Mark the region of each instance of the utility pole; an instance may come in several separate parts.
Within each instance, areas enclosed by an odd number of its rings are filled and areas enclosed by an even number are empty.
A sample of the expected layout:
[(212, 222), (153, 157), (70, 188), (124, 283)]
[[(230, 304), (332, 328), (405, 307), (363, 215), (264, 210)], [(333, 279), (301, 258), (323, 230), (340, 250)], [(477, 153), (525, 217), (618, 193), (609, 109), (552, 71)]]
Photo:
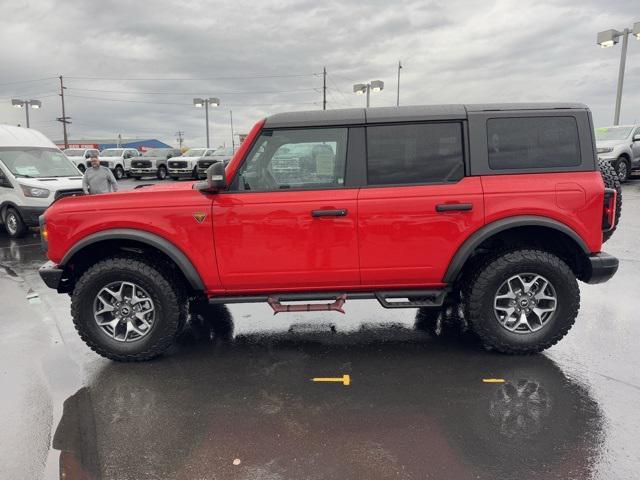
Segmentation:
[(232, 151), (236, 150), (235, 149), (234, 133), (233, 124), (233, 119), (232, 110), (230, 110), (230, 121), (231, 131), (232, 147)]
[(69, 148), (68, 139), (67, 128), (67, 124), (73, 123), (70, 121), (71, 117), (67, 117), (65, 113), (64, 90), (66, 88), (63, 84), (63, 75), (59, 76), (60, 84), (60, 92), (59, 96), (61, 97), (62, 113), (62, 117), (57, 117), (59, 118), (55, 119), (63, 124), (63, 133), (65, 149)]
[(327, 77), (326, 67), (323, 67), (323, 110), (326, 110), (326, 75)]
[(400, 72), (402, 68), (401, 61), (398, 61), (397, 83), (397, 106), (399, 106), (400, 88)]
[(120, 148), (121, 146), (122, 138), (121, 134), (118, 134), (118, 139), (117, 148)]
[(183, 142), (183, 138), (184, 132), (182, 131), (178, 131), (177, 133), (176, 131), (177, 139), (177, 140), (179, 144), (179, 147), (182, 151)]

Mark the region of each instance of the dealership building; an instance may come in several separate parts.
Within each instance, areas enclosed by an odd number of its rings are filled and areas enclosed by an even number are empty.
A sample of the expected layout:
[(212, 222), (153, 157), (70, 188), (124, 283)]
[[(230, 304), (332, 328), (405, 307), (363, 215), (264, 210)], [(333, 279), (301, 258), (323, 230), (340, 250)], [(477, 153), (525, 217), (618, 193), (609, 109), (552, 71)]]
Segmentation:
[[(103, 150), (107, 148), (134, 148), (143, 151), (153, 148), (172, 148), (172, 146), (160, 141), (156, 139), (149, 139), (133, 138), (129, 139), (123, 138), (116, 138), (112, 139), (68, 139), (68, 148), (82, 148)], [(64, 140), (57, 140), (54, 142), (60, 150), (65, 148)]]

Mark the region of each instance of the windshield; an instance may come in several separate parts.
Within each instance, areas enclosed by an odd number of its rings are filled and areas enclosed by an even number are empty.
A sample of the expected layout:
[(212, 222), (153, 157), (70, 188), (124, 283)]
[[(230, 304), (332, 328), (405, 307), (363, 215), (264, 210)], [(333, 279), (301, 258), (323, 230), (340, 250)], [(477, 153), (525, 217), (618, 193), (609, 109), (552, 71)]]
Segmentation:
[(12, 174), (16, 177), (36, 178), (51, 177), (61, 177), (78, 176), (79, 172), (75, 167), (63, 153), (56, 149), (32, 148), (4, 148), (0, 149), (0, 159)]
[(205, 149), (189, 149), (188, 151), (183, 154), (183, 156), (188, 157), (196, 157), (204, 155)]
[(605, 127), (603, 128), (598, 128), (595, 130), (596, 136), (596, 141), (617, 140), (624, 140), (630, 134), (633, 127)]
[(231, 148), (219, 148), (213, 152), (213, 155), (228, 156), (232, 156), (233, 154), (233, 149)]
[(85, 151), (84, 149), (67, 149), (62, 151), (68, 156), (83, 156)]
[(150, 157), (161, 156), (165, 153), (165, 150), (161, 149), (151, 149), (146, 151), (145, 151), (142, 156), (146, 157)]
[(118, 157), (122, 156), (123, 152), (123, 149), (110, 149), (106, 150), (103, 150), (100, 154), (101, 157)]

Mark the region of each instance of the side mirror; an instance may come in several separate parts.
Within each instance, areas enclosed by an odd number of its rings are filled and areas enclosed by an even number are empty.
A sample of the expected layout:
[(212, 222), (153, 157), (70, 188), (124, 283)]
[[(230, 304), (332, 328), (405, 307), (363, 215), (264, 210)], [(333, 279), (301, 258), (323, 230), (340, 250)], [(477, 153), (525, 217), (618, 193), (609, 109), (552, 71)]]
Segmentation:
[(633, 136), (633, 142), (640, 141), (640, 134), (637, 134)]
[(208, 193), (215, 193), (225, 189), (227, 186), (226, 182), (225, 167), (224, 162), (217, 162), (213, 164), (206, 170), (207, 180), (203, 182), (198, 182), (196, 185), (196, 189)]

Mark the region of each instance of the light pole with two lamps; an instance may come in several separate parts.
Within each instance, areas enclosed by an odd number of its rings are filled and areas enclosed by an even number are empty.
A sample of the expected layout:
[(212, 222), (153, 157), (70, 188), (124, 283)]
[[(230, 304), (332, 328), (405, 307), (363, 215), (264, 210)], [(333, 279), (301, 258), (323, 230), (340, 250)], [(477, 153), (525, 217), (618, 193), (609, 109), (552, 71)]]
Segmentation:
[(221, 104), (219, 98), (213, 97), (207, 99), (198, 98), (194, 98), (193, 101), (194, 107), (199, 108), (205, 107), (206, 136), (206, 147), (208, 148), (210, 147), (209, 124), (208, 106), (217, 107)]
[(617, 43), (619, 38), (623, 37), (622, 48), (619, 69), (614, 119), (614, 125), (618, 125), (619, 121), (621, 104), (621, 100), (626, 60), (628, 39), (629, 33), (632, 33), (640, 41), (640, 22), (635, 22), (632, 29), (626, 28), (622, 31), (619, 31), (612, 29), (600, 32), (597, 35), (597, 43), (603, 48), (613, 47)]
[(361, 95), (366, 93), (366, 107), (369, 108), (370, 104), (370, 91), (378, 92), (384, 89), (384, 82), (380, 80), (375, 80), (365, 84), (354, 84), (353, 89), (354, 93)]
[(40, 100), (28, 100), (12, 99), (12, 105), (16, 108), (25, 108), (26, 116), (26, 127), (30, 129), (29, 112), (29, 107), (36, 109), (40, 109), (42, 105)]

